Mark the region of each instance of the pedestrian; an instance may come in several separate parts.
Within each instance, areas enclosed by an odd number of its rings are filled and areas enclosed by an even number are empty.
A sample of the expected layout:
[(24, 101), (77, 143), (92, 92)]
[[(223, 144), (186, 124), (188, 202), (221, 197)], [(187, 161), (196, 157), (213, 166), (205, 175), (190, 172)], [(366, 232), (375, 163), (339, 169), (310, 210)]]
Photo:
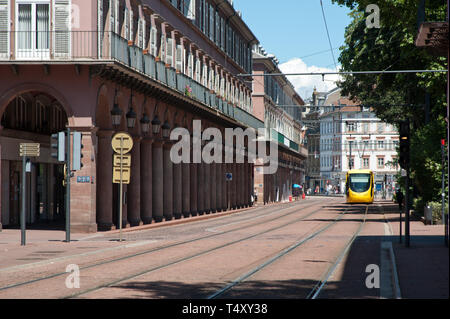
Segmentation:
[(398, 190), (397, 188), (396, 195), (396, 199), (399, 206), (399, 210), (402, 211), (402, 206), (404, 197), (402, 192), (400, 188)]

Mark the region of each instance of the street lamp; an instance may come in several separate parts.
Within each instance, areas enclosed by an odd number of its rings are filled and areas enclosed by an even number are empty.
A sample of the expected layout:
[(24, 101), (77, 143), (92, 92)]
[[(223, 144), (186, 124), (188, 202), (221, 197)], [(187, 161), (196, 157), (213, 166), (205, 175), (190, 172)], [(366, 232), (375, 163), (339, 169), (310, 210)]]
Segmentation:
[(152, 131), (154, 135), (155, 135), (159, 134), (161, 127), (161, 122), (156, 114), (154, 118), (151, 122), (152, 126)]
[(143, 116), (140, 121), (141, 125), (141, 129), (144, 135), (145, 135), (149, 132), (150, 126), (150, 120), (146, 113), (144, 113)]
[(130, 99), (130, 103), (129, 106), (130, 106), (129, 110), (126, 115), (127, 123), (127, 127), (130, 129), (134, 128), (136, 123), (137, 114), (134, 112), (133, 108), (132, 99), (133, 95), (131, 91)]
[(116, 88), (114, 100), (114, 104), (113, 108), (110, 113), (112, 118), (112, 124), (114, 127), (118, 127), (120, 125), (123, 112), (120, 108), (118, 104), (116, 99), (117, 95), (117, 90)]
[(167, 120), (166, 120), (162, 126), (162, 134), (164, 139), (165, 139), (169, 138), (170, 132), (171, 127), (170, 126)]

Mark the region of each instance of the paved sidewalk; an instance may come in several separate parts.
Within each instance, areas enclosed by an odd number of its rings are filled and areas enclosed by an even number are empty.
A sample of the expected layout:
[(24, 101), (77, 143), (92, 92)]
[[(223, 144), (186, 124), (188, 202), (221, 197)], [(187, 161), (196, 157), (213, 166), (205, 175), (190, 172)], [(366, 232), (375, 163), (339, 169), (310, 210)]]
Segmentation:
[[(386, 202), (382, 205), (385, 211), (385, 215), (392, 227), (394, 234), (391, 240), (393, 245), (402, 299), (434, 299), (449, 298), (449, 248), (445, 246), (444, 237), (444, 225), (426, 225), (421, 221), (410, 220), (410, 247), (406, 247), (404, 235), (401, 244), (399, 236), (399, 220), (398, 205)], [(403, 219), (402, 230), (403, 235), (405, 227)]]

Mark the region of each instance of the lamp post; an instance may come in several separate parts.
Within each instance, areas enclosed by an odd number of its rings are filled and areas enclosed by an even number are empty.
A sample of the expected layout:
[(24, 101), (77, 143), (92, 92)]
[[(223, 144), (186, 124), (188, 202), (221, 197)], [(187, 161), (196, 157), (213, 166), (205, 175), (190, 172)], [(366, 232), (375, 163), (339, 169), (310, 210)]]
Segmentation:
[(140, 121), (142, 133), (145, 135), (147, 135), (149, 131), (150, 127), (150, 120), (147, 115), (148, 114), (144, 113), (143, 116)]
[(162, 127), (162, 134), (164, 139), (168, 139), (170, 135), (170, 130), (171, 128), (167, 120), (166, 120), (162, 126), (161, 129)]
[(115, 100), (113, 108), (111, 111), (112, 124), (114, 127), (118, 127), (120, 125), (123, 112), (120, 108), (117, 102)]

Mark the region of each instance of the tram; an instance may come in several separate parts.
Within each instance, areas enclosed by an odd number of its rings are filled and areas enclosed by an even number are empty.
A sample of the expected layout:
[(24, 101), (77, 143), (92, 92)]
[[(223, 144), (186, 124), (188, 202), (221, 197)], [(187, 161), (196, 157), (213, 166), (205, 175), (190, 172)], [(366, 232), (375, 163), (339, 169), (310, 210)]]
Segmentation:
[(346, 177), (346, 199), (347, 203), (365, 203), (369, 204), (373, 203), (374, 197), (374, 173), (370, 170), (355, 169), (347, 172)]

